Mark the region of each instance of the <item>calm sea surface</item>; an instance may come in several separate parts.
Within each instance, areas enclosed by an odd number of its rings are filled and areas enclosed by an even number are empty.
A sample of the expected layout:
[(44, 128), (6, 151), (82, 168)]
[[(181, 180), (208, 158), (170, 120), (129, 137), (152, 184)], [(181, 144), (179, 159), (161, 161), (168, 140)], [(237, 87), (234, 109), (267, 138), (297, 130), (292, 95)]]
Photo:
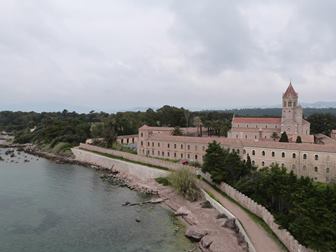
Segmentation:
[[(183, 235), (183, 229), (169, 211), (159, 206), (148, 205), (146, 206), (126, 207), (121, 206), (125, 201), (136, 202), (144, 200), (143, 196), (127, 189), (115, 186), (101, 180), (99, 176), (94, 170), (80, 166), (56, 164), (46, 160), (27, 155), (30, 162), (23, 162), (26, 154), (22, 153), (13, 158), (14, 162), (8, 161), (9, 157), (4, 155), (6, 149), (0, 149), (0, 154), (6, 161), (0, 161), (0, 252), (43, 252), (72, 252), (151, 251), (155, 252), (186, 251), (193, 247)], [(140, 223), (135, 222), (136, 217), (140, 219)]]

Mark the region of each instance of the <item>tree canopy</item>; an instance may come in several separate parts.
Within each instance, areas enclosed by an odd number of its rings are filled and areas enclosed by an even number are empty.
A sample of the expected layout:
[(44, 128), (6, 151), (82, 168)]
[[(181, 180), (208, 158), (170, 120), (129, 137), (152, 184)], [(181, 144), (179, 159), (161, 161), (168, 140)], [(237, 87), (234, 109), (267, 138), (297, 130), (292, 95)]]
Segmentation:
[(215, 183), (219, 183), (223, 182), (227, 183), (265, 207), (273, 214), (277, 223), (284, 228), (290, 231), (293, 236), (302, 244), (318, 251), (336, 251), (336, 185), (332, 184), (326, 185), (313, 182), (309, 177), (298, 177), (292, 172), (288, 172), (285, 167), (281, 167), (277, 164), (257, 170), (252, 166), (250, 157), (248, 155), (246, 162), (241, 161), (237, 153), (223, 149), (218, 143), (214, 142), (208, 145), (208, 149), (204, 158), (204, 162), (202, 170), (210, 174)]

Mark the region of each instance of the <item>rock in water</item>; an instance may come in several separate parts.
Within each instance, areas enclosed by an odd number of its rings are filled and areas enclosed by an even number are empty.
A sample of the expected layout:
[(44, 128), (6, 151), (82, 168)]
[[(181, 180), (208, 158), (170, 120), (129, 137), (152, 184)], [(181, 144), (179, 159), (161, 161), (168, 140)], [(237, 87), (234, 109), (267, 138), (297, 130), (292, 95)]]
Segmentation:
[(201, 229), (196, 227), (197, 226), (191, 226), (189, 227), (188, 227), (186, 231), (185, 236), (194, 241), (199, 242), (207, 233), (207, 232)]

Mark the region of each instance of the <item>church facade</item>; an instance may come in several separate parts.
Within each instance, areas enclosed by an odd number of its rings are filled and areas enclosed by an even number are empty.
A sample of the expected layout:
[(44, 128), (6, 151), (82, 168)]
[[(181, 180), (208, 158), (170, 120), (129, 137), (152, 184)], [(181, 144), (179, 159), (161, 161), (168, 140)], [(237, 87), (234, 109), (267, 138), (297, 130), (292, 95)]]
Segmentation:
[(285, 132), (288, 136), (290, 142), (295, 142), (298, 136), (305, 143), (314, 143), (314, 136), (310, 134), (310, 123), (303, 118), (303, 110), (298, 101), (298, 94), (290, 83), (282, 98), (282, 117), (238, 117), (234, 116), (231, 129), (228, 133), (228, 138), (261, 141), (278, 141), (282, 133)]

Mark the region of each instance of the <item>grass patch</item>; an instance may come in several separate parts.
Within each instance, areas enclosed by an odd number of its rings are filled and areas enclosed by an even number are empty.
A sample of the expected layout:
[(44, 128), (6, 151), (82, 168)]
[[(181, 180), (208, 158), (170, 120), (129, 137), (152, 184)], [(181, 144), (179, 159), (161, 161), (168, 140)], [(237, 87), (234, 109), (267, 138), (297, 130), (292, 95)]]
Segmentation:
[(168, 178), (169, 177), (159, 177), (155, 179), (159, 184), (166, 186), (170, 186), (171, 184), (171, 183)]
[(125, 152), (132, 154), (137, 154), (137, 153), (136, 149), (130, 147), (126, 145), (121, 144), (117, 142), (115, 142), (114, 144), (113, 142), (112, 149), (115, 150)]
[(168, 177), (168, 179), (172, 186), (176, 191), (182, 195), (187, 199), (191, 201), (195, 201), (199, 199), (201, 194), (199, 189), (196, 184), (196, 180), (197, 180), (196, 176), (188, 169), (186, 168), (182, 168), (182, 169), (172, 172)]
[(125, 161), (136, 164), (147, 166), (153, 168), (159, 169), (162, 170), (169, 171), (169, 169), (164, 167), (154, 165), (143, 162), (136, 161), (128, 159), (118, 156), (113, 155), (111, 154), (103, 153), (95, 151), (93, 151), (85, 149), (80, 149), (82, 150), (93, 153), (110, 158), (116, 159), (118, 160)]

